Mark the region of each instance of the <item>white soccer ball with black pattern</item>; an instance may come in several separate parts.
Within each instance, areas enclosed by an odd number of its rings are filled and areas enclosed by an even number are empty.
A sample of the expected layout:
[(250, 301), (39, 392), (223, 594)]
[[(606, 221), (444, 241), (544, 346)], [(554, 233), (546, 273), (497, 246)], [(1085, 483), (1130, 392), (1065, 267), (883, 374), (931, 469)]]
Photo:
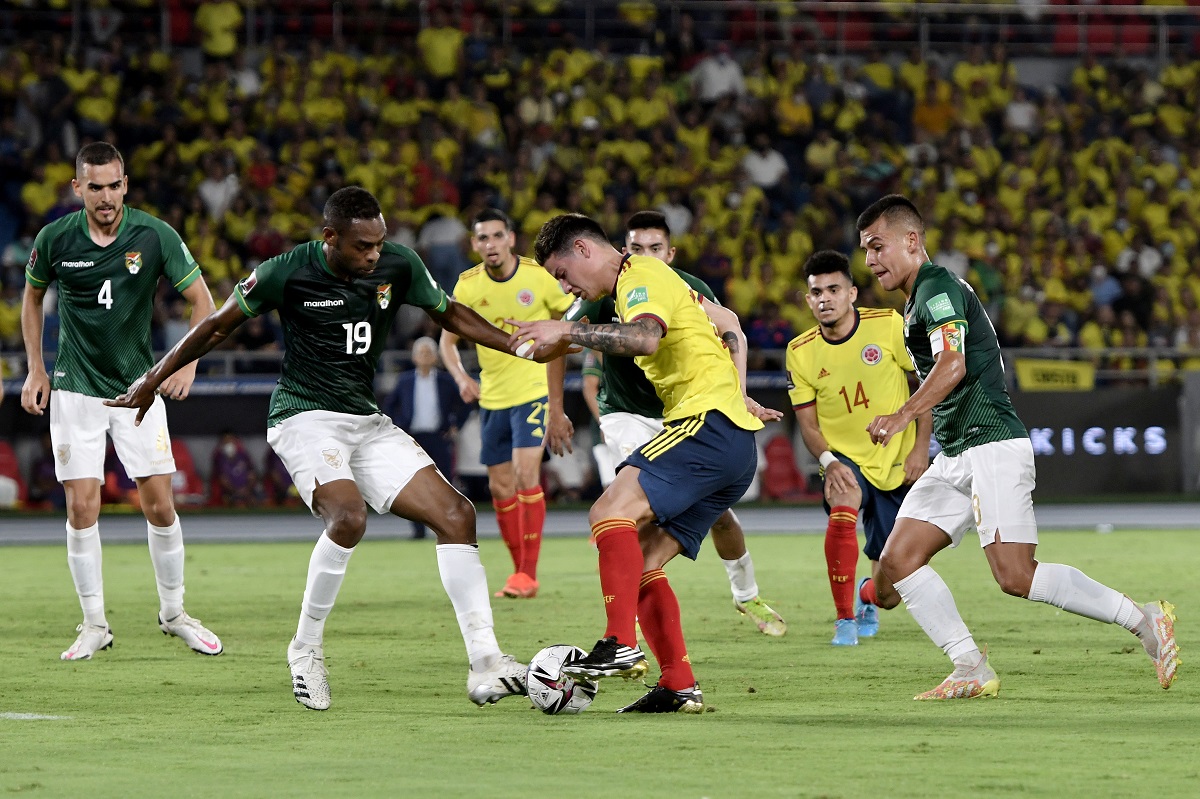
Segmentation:
[(547, 647), (535, 654), (528, 665), (527, 680), (528, 696), (534, 706), (546, 714), (578, 714), (590, 705), (598, 691), (598, 684), (590, 680), (574, 678), (561, 674), (563, 666), (587, 655), (586, 651), (576, 646), (559, 644)]

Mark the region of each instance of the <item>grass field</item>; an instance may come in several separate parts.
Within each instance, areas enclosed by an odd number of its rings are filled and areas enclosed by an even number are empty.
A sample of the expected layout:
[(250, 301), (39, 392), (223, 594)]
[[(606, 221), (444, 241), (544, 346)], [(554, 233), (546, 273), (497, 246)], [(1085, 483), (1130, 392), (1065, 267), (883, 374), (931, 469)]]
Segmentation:
[[(294, 703), (283, 652), (293, 630), (311, 546), (291, 544), (190, 545), (187, 608), (222, 635), (227, 654), (205, 659), (158, 632), (152, 572), (145, 546), (108, 546), (104, 552), (107, 599), (116, 646), (90, 662), (60, 663), (79, 617), (62, 547), (0, 548), (0, 713), (69, 717), (28, 721), (0, 715), (0, 796), (428, 796), (848, 797), (1196, 795), (1200, 777), (1200, 673), (1188, 668), (1199, 651), (1200, 606), (1189, 591), (1200, 552), (1198, 532), (1046, 533), (1039, 554), (1048, 561), (1069, 562), (1142, 601), (1163, 595), (1178, 605), (1184, 665), (1175, 688), (1162, 692), (1138, 642), (1126, 632), (999, 594), (975, 545), (944, 553), (936, 560), (978, 642), (987, 642), (1004, 685), (998, 700), (916, 704), (910, 697), (942, 679), (949, 664), (902, 609), (883, 614), (881, 634), (850, 651), (829, 647), (833, 616), (819, 536), (751, 538), (761, 588), (790, 623), (785, 639), (767, 639), (733, 611), (723, 569), (709, 547), (696, 565), (680, 560), (667, 568), (682, 605), (692, 658), (713, 713), (697, 716), (625, 717), (611, 712), (640, 695), (639, 686), (608, 680), (590, 709), (577, 717), (546, 717), (518, 697), (478, 710), (465, 698), (466, 657), (429, 542), (364, 542), (353, 561), (325, 636), (334, 707), (320, 714)], [(496, 601), (496, 625), (502, 646), (524, 659), (546, 644), (565, 642), (590, 647), (604, 626), (593, 552), (582, 539), (551, 539), (543, 546), (542, 593), (535, 601)], [(509, 564), (499, 542), (487, 541), (482, 549), (492, 583), (499, 585)]]

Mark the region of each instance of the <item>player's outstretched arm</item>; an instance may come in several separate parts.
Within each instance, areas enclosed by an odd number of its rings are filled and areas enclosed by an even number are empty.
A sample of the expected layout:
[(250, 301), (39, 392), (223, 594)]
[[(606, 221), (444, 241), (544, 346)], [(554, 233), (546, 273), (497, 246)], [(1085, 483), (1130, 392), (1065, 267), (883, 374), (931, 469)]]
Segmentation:
[(935, 356), (935, 363), (919, 389), (894, 414), (876, 417), (868, 426), (867, 430), (875, 444), (887, 445), (893, 435), (900, 433), (915, 419), (930, 411), (950, 394), (966, 374), (965, 355), (961, 352), (946, 350)]
[(716, 327), (718, 334), (725, 344), (737, 368), (739, 379), (747, 409), (753, 415), (762, 421), (777, 421), (783, 418), (782, 411), (766, 408), (749, 396), (747, 386), (748, 369), (747, 364), (748, 346), (746, 337), (735, 312), (714, 302), (704, 301), (701, 305)]
[(249, 317), (243, 312), (235, 297), (231, 296), (221, 309), (207, 317), (194, 327), (156, 364), (145, 374), (131, 385), (125, 393), (113, 400), (105, 400), (105, 406), (137, 408), (139, 412), (134, 424), (139, 424), (152, 403), (159, 387), (169, 376), (206, 353), (222, 342)]
[(572, 350), (569, 345), (575, 344), (605, 353), (630, 357), (653, 354), (657, 349), (663, 333), (662, 327), (651, 318), (644, 317), (629, 323), (593, 324), (555, 320), (545, 320), (530, 322), (510, 319), (505, 321), (517, 328), (508, 341), (508, 348), (515, 353), (528, 342), (533, 342), (536, 347), (535, 354), (540, 361), (542, 351), (557, 353), (554, 357)]
[[(813, 457), (820, 460), (823, 453), (830, 451), (830, 447), (820, 428), (815, 403), (795, 409), (796, 418), (806, 447)], [(857, 481), (851, 469), (840, 461), (833, 459), (822, 465), (825, 470), (825, 482), (830, 494), (847, 494), (857, 488)]]
[(46, 292), (46, 288), (37, 288), (27, 282), (23, 294), (21, 312), (21, 326), (27, 357), (27, 377), (21, 393), (21, 403), (24, 410), (33, 415), (42, 415), (48, 404), (51, 387), (43, 358), (42, 344), (44, 320), (43, 301)]
[[(216, 310), (211, 293), (201, 275), (182, 291), (183, 296), (192, 306), (190, 329), (193, 329)], [(170, 399), (181, 400), (186, 398), (194, 381), (196, 372), (196, 364), (193, 362), (182, 367), (163, 382), (159, 389), (159, 394)]]
[(929, 448), (932, 431), (932, 414), (930, 410), (917, 417), (916, 438), (913, 448), (907, 457), (904, 464), (906, 485), (915, 483), (928, 468), (930, 463)]
[(444, 328), (439, 339), (439, 355), (448, 372), (455, 382), (461, 398), (464, 403), (470, 404), (478, 401), (481, 394), (480, 384), (469, 375), (463, 366), (457, 345), (460, 336)]
[(546, 364), (548, 392), (548, 418), (546, 436), (546, 444), (551, 453), (560, 456), (573, 452), (572, 440), (574, 432), (573, 424), (564, 412), (563, 401), (566, 363), (565, 358), (558, 358)]

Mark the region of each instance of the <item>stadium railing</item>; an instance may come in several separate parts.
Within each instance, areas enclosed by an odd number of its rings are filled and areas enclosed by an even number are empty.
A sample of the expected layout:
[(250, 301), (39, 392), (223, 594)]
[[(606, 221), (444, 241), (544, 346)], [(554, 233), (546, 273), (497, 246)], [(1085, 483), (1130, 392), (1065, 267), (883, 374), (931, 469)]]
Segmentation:
[[(1004, 42), (1012, 55), (1081, 56), (1087, 54), (1150, 57), (1164, 63), (1175, 48), (1191, 48), (1200, 28), (1197, 10), (1188, 6), (921, 2), (902, 5), (880, 2), (773, 2), (769, 0), (658, 0), (651, 20), (640, 24), (621, 15), (619, 0), (564, 0), (550, 16), (514, 13), (512, 3), (488, 5), (496, 32), (506, 44), (555, 39), (570, 30), (584, 48), (593, 48), (599, 40), (608, 42), (615, 51), (637, 52), (648, 42), (662, 44), (685, 14), (693, 18), (702, 41), (729, 41), (747, 46), (798, 39), (815, 42), (831, 54), (841, 55), (877, 49), (878, 45), (921, 48), (923, 57), (977, 43)], [(300, 0), (288, 3), (245, 3), (243, 44), (255, 48), (280, 34), (296, 40), (370, 37), (411, 35), (429, 24), (432, 4), (427, 0), (394, 9), (371, 0), (346, 0), (335, 3)], [(5, 9), (0, 15), (0, 42), (15, 41), (31, 32), (56, 31), (69, 36), (73, 47), (87, 34), (90, 2), (74, 0), (67, 9), (50, 9), (42, 3)], [(157, 21), (139, 19), (141, 27), (156, 27), (164, 43), (175, 46), (197, 45), (199, 37), (192, 24), (193, 5), (162, 1), (157, 6)], [(459, 11), (471, 8), (464, 3), (440, 3)], [(457, 23), (468, 31), (472, 20), (463, 17)]]

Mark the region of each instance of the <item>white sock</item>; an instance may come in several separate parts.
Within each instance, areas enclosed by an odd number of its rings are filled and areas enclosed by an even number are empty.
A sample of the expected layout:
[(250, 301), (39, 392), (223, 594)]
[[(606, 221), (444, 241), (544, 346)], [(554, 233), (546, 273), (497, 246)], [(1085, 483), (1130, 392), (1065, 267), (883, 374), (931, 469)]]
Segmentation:
[(729, 578), (732, 594), (735, 600), (743, 603), (758, 597), (759, 590), (756, 581), (754, 567), (750, 553), (746, 551), (740, 558), (733, 560), (722, 560)]
[(480, 560), (477, 546), (468, 544), (439, 544), (435, 548), (443, 586), (453, 605), (465, 645), (472, 670), (484, 672), (502, 654), (494, 633), (492, 612), (484, 568)]
[(323, 532), (311, 555), (307, 580), (296, 636), (301, 644), (322, 645), (323, 631), (326, 619), (331, 611), (344, 578), (348, 562), (354, 550), (337, 545)]
[(183, 610), (183, 602), (184, 548), (179, 518), (177, 514), (172, 524), (166, 527), (159, 527), (147, 522), (149, 550), (154, 570), (160, 603), (160, 616), (165, 621), (177, 617)]
[(942, 648), (955, 665), (974, 666), (981, 658), (981, 654), (957, 609), (952, 594), (940, 576), (930, 566), (925, 565), (894, 585), (912, 616), (935, 644)]
[(98, 532), (98, 523), (83, 529), (74, 529), (69, 522), (66, 524), (68, 564), (84, 616), (84, 624), (107, 626), (104, 604), (101, 545)]
[(1035, 570), (1028, 597), (1032, 601), (1042, 602), (1081, 616), (1108, 623), (1116, 623), (1138, 635), (1145, 618), (1143, 611), (1128, 597), (1090, 578), (1078, 569), (1067, 565), (1039, 562)]

